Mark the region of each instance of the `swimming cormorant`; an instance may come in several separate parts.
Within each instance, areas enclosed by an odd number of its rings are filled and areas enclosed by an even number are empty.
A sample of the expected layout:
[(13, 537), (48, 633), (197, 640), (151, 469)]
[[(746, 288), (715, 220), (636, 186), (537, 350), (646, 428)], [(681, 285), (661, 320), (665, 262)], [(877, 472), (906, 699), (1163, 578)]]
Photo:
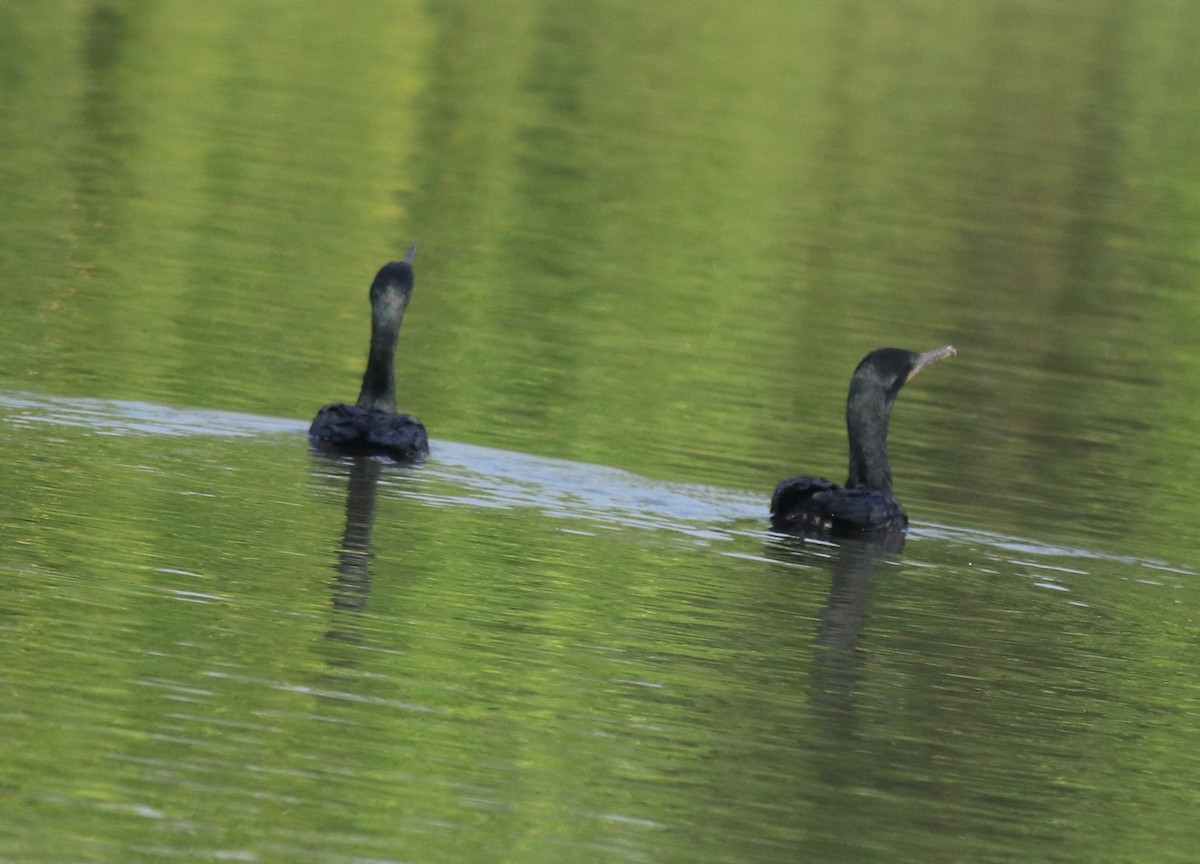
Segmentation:
[(413, 244), (403, 261), (387, 263), (377, 274), (369, 290), (372, 312), (371, 339), (368, 360), (357, 402), (353, 405), (338, 403), (326, 405), (319, 410), (309, 429), (310, 440), (316, 448), (355, 454), (383, 454), (402, 461), (420, 458), (429, 453), (427, 434), (422, 423), (414, 417), (396, 413), (394, 359), (399, 331), (413, 290), (414, 278), (411, 264), (416, 248)]
[(893, 404), (901, 388), (925, 367), (941, 359), (958, 353), (952, 344), (922, 353), (895, 348), (877, 349), (866, 356), (858, 365), (852, 377), (846, 407), (846, 418), (850, 449), (848, 478), (843, 488), (820, 477), (796, 477), (782, 481), (776, 486), (771, 503), (771, 528), (778, 532), (798, 534), (829, 534), (837, 536), (906, 531), (908, 516), (892, 494), (892, 478), (887, 453), (888, 425)]

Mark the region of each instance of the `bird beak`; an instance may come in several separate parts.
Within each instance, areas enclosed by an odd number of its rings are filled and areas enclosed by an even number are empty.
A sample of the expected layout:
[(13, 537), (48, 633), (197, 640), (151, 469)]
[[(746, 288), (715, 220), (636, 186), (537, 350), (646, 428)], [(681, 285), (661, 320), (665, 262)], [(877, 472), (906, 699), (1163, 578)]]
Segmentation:
[(905, 380), (910, 381), (923, 369), (927, 366), (943, 358), (956, 355), (958, 350), (952, 345), (946, 345), (939, 348), (928, 351), (918, 355), (916, 363), (914, 367)]
[(417, 250), (417, 244), (412, 244), (409, 249), (404, 259), (405, 263), (411, 264)]

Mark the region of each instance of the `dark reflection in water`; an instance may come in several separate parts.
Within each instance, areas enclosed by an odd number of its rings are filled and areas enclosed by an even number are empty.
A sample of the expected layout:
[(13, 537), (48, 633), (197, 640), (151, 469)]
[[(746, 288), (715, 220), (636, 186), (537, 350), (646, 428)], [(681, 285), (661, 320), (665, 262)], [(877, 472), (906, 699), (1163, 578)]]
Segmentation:
[(326, 634), (328, 639), (356, 644), (361, 643), (361, 631), (356, 617), (365, 611), (371, 587), (370, 561), (372, 556), (371, 545), (375, 517), (378, 481), (383, 467), (381, 460), (369, 457), (356, 457), (351, 460), (345, 507), (345, 523), (332, 585), (332, 605), (335, 610), (345, 613)]
[(844, 653), (857, 650), (869, 594), (871, 574), (880, 560), (893, 560), (903, 549), (904, 537), (895, 533), (874, 539), (844, 538), (835, 543), (797, 536), (788, 538), (769, 547), (769, 554), (776, 560), (790, 564), (798, 564), (808, 569), (817, 567), (830, 569), (831, 584), (826, 603), (821, 612), (817, 641), (821, 646)]
[(874, 539), (843, 539), (835, 544), (798, 537), (790, 537), (770, 548), (769, 553), (777, 560), (811, 569), (818, 568), (829, 571), (830, 585), (825, 603), (819, 613), (815, 640), (819, 648), (814, 657), (814, 685), (810, 690), (810, 702), (829, 730), (842, 739), (854, 733), (855, 687), (859, 682), (865, 658), (860, 649), (873, 576), (887, 563), (890, 574), (901, 572), (894, 564), (905, 543), (902, 535), (890, 534)]
[(826, 604), (820, 615), (820, 626), (817, 636), (818, 643), (832, 651), (822, 652), (832, 656), (857, 650), (865, 616), (866, 605), (869, 597), (870, 577), (878, 559), (900, 552), (904, 538), (894, 534), (876, 541), (843, 541), (831, 563), (831, 585)]

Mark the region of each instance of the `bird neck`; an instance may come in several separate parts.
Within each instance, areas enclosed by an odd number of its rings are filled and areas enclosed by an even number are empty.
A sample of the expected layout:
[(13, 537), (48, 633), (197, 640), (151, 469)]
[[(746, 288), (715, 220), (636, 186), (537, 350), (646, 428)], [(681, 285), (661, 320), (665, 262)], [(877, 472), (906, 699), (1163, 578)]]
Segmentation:
[(363, 375), (362, 384), (356, 405), (360, 408), (394, 413), (396, 409), (395, 394), (394, 359), (399, 330), (399, 322), (384, 319), (372, 314), (372, 333), (367, 367)]
[(848, 478), (845, 484), (846, 488), (865, 488), (878, 490), (890, 495), (892, 491), (892, 480), (887, 450), (888, 427), (893, 400), (885, 393), (858, 390), (852, 387), (847, 404), (847, 426), (850, 449)]

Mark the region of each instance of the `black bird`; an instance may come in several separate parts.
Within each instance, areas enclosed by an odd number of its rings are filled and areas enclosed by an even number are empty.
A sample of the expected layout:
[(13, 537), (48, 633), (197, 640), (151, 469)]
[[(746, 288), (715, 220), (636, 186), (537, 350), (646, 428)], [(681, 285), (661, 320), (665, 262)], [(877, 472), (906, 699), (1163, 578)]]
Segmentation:
[(892, 493), (892, 478), (887, 452), (888, 425), (893, 404), (901, 388), (925, 367), (941, 359), (958, 353), (952, 344), (922, 353), (895, 348), (876, 349), (859, 363), (852, 377), (846, 407), (846, 418), (850, 449), (848, 478), (843, 488), (823, 478), (797, 477), (782, 481), (776, 486), (771, 503), (771, 527), (777, 532), (797, 534), (829, 534), (837, 536), (882, 533), (904, 533), (909, 518)]
[(422, 423), (414, 417), (396, 413), (394, 368), (394, 358), (400, 327), (413, 290), (414, 278), (411, 263), (416, 250), (415, 244), (409, 250), (403, 261), (387, 263), (377, 274), (369, 290), (372, 312), (371, 339), (368, 360), (357, 402), (353, 405), (338, 403), (326, 405), (319, 410), (309, 429), (310, 441), (318, 449), (355, 454), (382, 454), (401, 460), (417, 459), (428, 454), (427, 433)]

